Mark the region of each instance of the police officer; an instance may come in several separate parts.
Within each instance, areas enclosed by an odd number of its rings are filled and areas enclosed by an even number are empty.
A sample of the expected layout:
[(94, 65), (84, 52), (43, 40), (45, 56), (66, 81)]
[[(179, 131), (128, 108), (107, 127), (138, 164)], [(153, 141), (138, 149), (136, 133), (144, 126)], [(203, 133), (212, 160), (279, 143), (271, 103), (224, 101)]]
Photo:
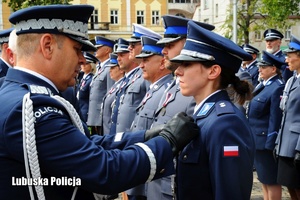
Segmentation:
[[(16, 46), (17, 34), (16, 36), (16, 31), (15, 29), (11, 31), (8, 38), (8, 46), (5, 51), (6, 52), (2, 52), (2, 56), (7, 58), (8, 62), (9, 64), (10, 62), (10, 66), (4, 63), (6, 62), (1, 59), (0, 60), (0, 71), (2, 71), (3, 73), (1, 65), (3, 66), (3, 69), (9, 68), (10, 67), (14, 67), (15, 63), (15, 58)], [(6, 72), (5, 75), (1, 77), (0, 78), (0, 88), (3, 83), (6, 75)], [(5, 45), (6, 44), (3, 44), (3, 48)], [(8, 66), (8, 68), (6, 67)], [(4, 56), (5, 55), (7, 56)], [(0, 73), (1, 75), (1, 72)]]
[[(170, 62), (170, 59), (180, 54), (186, 40), (187, 30), (187, 24), (190, 19), (172, 15), (166, 15), (162, 17), (165, 30), (163, 38), (156, 43), (165, 45), (162, 51), (164, 57), (165, 67), (173, 72), (175, 71), (178, 64)], [(155, 116), (151, 127), (156, 127), (161, 124), (165, 124), (176, 114), (180, 112), (185, 112), (189, 115), (192, 115), (195, 104), (194, 98), (191, 96), (183, 96), (180, 91), (179, 83), (178, 79), (174, 78), (172, 82), (164, 92), (159, 103), (158, 107), (155, 112)], [(148, 183), (147, 194), (147, 200), (169, 200), (173, 199), (174, 185), (175, 175), (165, 177), (153, 181)], [(199, 22), (195, 22), (205, 28), (209, 30), (213, 30), (215, 26)]]
[(97, 49), (95, 53), (95, 57), (101, 62), (97, 66), (96, 72), (92, 80), (91, 84), (89, 102), (88, 118), (87, 123), (90, 128), (91, 126), (92, 134), (100, 134), (100, 127), (101, 123), (100, 116), (101, 104), (103, 100), (104, 95), (107, 93), (114, 83), (114, 81), (110, 78), (109, 71), (109, 67), (106, 66), (109, 62), (109, 57), (110, 53), (112, 53), (115, 42), (112, 40), (105, 37), (97, 36), (96, 35), (95, 40), (96, 45), (95, 46)]
[(282, 185), (287, 187), (292, 200), (293, 199), (300, 199), (300, 169), (299, 165), (300, 161), (300, 156), (299, 133), (300, 135), (299, 126), (299, 112), (300, 106), (299, 95), (300, 89), (299, 84), (300, 64), (300, 40), (292, 34), (291, 40), (289, 44), (289, 48), (285, 52), (287, 55), (286, 61), (289, 66), (289, 69), (296, 72), (295, 75), (288, 80), (285, 86), (282, 99), (280, 103), (283, 113), (281, 128), (278, 135), (276, 142), (276, 153), (278, 157), (278, 183)]
[(238, 94), (242, 96), (250, 93), (249, 83), (245, 81), (241, 81), (235, 74), (238, 70), (243, 60), (248, 60), (252, 59), (251, 55), (246, 52), (233, 42), (213, 32), (207, 30), (196, 24), (195, 22), (189, 21), (187, 38), (184, 47), (179, 56), (174, 57), (171, 61), (181, 63), (174, 73), (179, 77), (181, 93), (186, 96), (193, 96), (196, 102), (194, 117), (200, 130), (199, 137), (194, 140), (183, 149), (178, 158), (176, 170), (177, 198), (186, 200), (199, 199), (211, 200), (214, 199), (250, 199), (253, 180), (253, 174), (252, 170), (254, 155), (254, 142), (250, 127), (243, 113), (234, 106), (229, 97), (225, 89), (231, 84)]
[(11, 28), (7, 29), (0, 31), (0, 45), (1, 49), (0, 66), (0, 78), (5, 76), (7, 72), (8, 68), (13, 66), (13, 64), (10, 60), (9, 57), (8, 46), (9, 36), (11, 32), (14, 28)]
[(92, 54), (88, 52), (84, 52), (84, 56), (86, 60), (86, 62), (82, 65), (81, 66), (81, 71), (83, 71), (84, 72), (83, 77), (82, 77), (78, 86), (77, 96), (80, 108), (80, 109), (83, 119), (84, 122), (87, 122), (89, 106), (90, 87), (92, 79), (93, 78), (95, 69), (96, 63), (98, 63), (98, 59)]
[(101, 135), (110, 133), (111, 120), (112, 108), (114, 104), (116, 93), (119, 89), (122, 81), (122, 79), (124, 76), (124, 71), (120, 69), (117, 59), (117, 54), (111, 52), (110, 57), (110, 61), (108, 65), (106, 66), (110, 68), (110, 75), (111, 79), (115, 81), (115, 83), (105, 95), (102, 102), (101, 108), (101, 112), (100, 116), (101, 120)]
[(274, 159), (273, 152), (275, 145), (275, 141), (281, 124), (282, 112), (279, 106), (284, 87), (284, 83), (281, 77), (281, 66), (285, 64), (282, 60), (270, 53), (263, 51), (262, 59), (258, 63), (260, 76), (263, 80), (254, 91), (255, 95), (249, 104), (248, 113), (248, 118), (255, 141), (255, 146), (256, 150), (254, 164), (259, 180), (262, 184), (264, 199), (281, 199), (281, 186), (277, 182), (277, 164)]
[[(283, 34), (279, 31), (275, 29), (267, 29), (266, 31), (265, 29), (264, 35), (263, 33), (265, 39), (266, 45), (266, 51), (275, 55), (275, 56), (280, 58), (284, 63), (285, 59), (285, 56), (280, 48), (281, 44), (281, 41), (283, 37)], [(293, 71), (289, 70), (289, 66), (285, 64), (281, 67), (282, 72), (282, 76), (284, 81), (286, 82), (293, 74)]]
[(141, 36), (148, 36), (154, 38), (160, 39), (161, 37), (159, 34), (141, 25), (137, 24), (133, 24), (133, 33), (131, 37), (127, 41), (129, 46), (127, 51), (118, 52), (118, 61), (121, 69), (125, 71), (125, 76), (122, 84), (116, 96), (116, 104), (113, 109), (112, 116), (112, 121), (110, 133), (113, 134), (117, 132), (122, 132), (130, 129), (135, 115), (137, 106), (138, 106), (144, 97), (149, 88), (150, 83), (143, 78), (143, 70), (139, 66), (139, 60), (134, 57), (139, 54), (140, 54), (142, 49), (141, 40)]
[(239, 73), (243, 72), (247, 71), (246, 72), (250, 73), (252, 80), (251, 82), (254, 88), (258, 83), (258, 77), (259, 71), (258, 73), (257, 59), (259, 55), (259, 50), (252, 46), (248, 44), (245, 44), (241, 46), (245, 51), (252, 55), (252, 59), (249, 61), (243, 61), (242, 65), (239, 70)]
[(170, 70), (164, 67), (163, 56), (162, 52), (163, 46), (162, 44), (156, 44), (158, 40), (145, 36), (141, 36), (142, 46), (142, 50), (140, 54), (135, 57), (141, 59), (140, 67), (143, 71), (143, 78), (151, 83), (150, 88), (144, 97), (139, 105), (136, 109), (136, 114), (131, 127), (132, 131), (138, 130), (149, 129), (152, 124), (154, 116), (154, 113), (157, 108), (163, 93), (173, 79), (173, 75), (172, 75)]
[[(163, 54), (161, 53), (163, 45), (156, 44), (159, 39), (154, 39), (146, 36), (142, 36), (141, 39), (142, 46), (142, 50), (140, 54), (135, 57), (141, 59), (140, 67), (143, 71), (143, 78), (151, 83), (150, 88), (147, 92), (138, 106), (137, 105), (135, 116), (131, 127), (131, 131), (135, 131), (140, 130), (149, 129), (153, 121), (155, 111), (165, 90), (173, 79), (173, 74), (172, 76), (171, 71), (164, 67)], [(126, 193), (128, 193), (140, 196), (144, 197), (137, 197), (137, 199), (146, 199), (147, 194), (146, 192), (147, 184), (134, 188)]]
[(114, 136), (101, 137), (97, 135), (90, 137), (87, 129), (69, 103), (59, 96), (59, 92), (74, 84), (80, 65), (86, 61), (81, 51), (89, 51), (94, 50), (94, 46), (89, 42), (87, 33), (88, 27), (87, 22), (94, 8), (88, 5), (49, 5), (47, 6), (35, 6), (20, 10), (12, 14), (9, 19), (15, 26), (18, 36), (18, 45), (16, 51), (17, 67), (9, 69), (5, 80), (0, 90), (0, 105), (6, 104), (0, 108), (1, 117), (0, 122), (1, 131), (0, 144), (0, 188), (0, 195), (2, 199), (72, 199), (93, 199), (92, 192), (98, 193), (113, 194), (142, 183), (174, 173), (172, 158), (197, 135), (198, 129), (191, 118), (182, 113), (177, 115), (158, 133), (150, 130), (127, 134), (121, 133)]

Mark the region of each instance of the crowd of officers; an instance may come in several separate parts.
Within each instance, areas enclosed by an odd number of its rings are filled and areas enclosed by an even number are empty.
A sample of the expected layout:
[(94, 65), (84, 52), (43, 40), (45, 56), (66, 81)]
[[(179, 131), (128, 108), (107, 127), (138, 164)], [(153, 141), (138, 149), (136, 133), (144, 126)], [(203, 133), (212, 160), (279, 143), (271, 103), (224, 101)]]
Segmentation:
[[(264, 32), (266, 49), (261, 52), (249, 44), (239, 46), (227, 39), (212, 32), (215, 26), (171, 15), (162, 16), (165, 32), (163, 36), (139, 24), (132, 24), (133, 32), (131, 38), (120, 38), (116, 40), (98, 35), (91, 42), (93, 47), (81, 52), (86, 60), (81, 63), (81, 70), (75, 78), (75, 83), (62, 91), (58, 88), (58, 94), (66, 99), (73, 105), (92, 136), (101, 138), (110, 137), (120, 141), (124, 133), (148, 130), (159, 133), (167, 126), (174, 127), (169, 124), (173, 117), (183, 112), (188, 116), (192, 116), (199, 129), (199, 135), (186, 146), (177, 156), (179, 146), (173, 161), (174, 173), (158, 176), (150, 182), (143, 184), (137, 181), (115, 190), (96, 190), (88, 183), (84, 190), (93, 192), (96, 199), (115, 199), (123, 187), (123, 194), (131, 200), (211, 199), (250, 199), (253, 177), (252, 169), (256, 170), (263, 189), (264, 200), (281, 200), (282, 186), (286, 186), (292, 199), (300, 199), (300, 121), (296, 115), (300, 103), (297, 97), (300, 67), (300, 40), (292, 35), (288, 49), (283, 52), (280, 48), (283, 36), (277, 29), (269, 29)], [(13, 56), (18, 57), (15, 50), (16, 30), (8, 29), (0, 33), (2, 38), (0, 76), (4, 78), (9, 68), (20, 67)], [(38, 6), (36, 10), (21, 11), (12, 18), (12, 22), (20, 20), (25, 16), (40, 11)], [(70, 8), (50, 7), (48, 9), (57, 10), (57, 18), (63, 18), (58, 14)], [(124, 143), (122, 147), (116, 146), (110, 148), (126, 148)], [(122, 174), (121, 179), (126, 180), (126, 174)], [(8, 75), (7, 82), (14, 81)], [(1, 79), (1, 84), (5, 82), (5, 78)], [(17, 35), (27, 33), (20, 31)], [(114, 185), (112, 180), (106, 182)], [(35, 101), (43, 101), (38, 97)], [(133, 180), (135, 176), (128, 174)], [(45, 190), (48, 195), (51, 190)], [(14, 37), (7, 38), (13, 33)], [(104, 141), (101, 145), (107, 145)], [(121, 159), (117, 163), (121, 165)], [(51, 174), (51, 170), (45, 171)], [(94, 139), (99, 141), (104, 139)]]

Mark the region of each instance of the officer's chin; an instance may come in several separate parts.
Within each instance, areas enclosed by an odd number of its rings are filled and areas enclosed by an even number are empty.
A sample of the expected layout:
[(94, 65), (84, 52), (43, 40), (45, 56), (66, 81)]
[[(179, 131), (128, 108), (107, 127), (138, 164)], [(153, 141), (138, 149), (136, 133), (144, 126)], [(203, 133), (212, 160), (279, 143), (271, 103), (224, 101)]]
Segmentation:
[(178, 67), (180, 64), (181, 63), (171, 63), (170, 61), (169, 65), (165, 66), (167, 69), (173, 72), (175, 72), (175, 71)]

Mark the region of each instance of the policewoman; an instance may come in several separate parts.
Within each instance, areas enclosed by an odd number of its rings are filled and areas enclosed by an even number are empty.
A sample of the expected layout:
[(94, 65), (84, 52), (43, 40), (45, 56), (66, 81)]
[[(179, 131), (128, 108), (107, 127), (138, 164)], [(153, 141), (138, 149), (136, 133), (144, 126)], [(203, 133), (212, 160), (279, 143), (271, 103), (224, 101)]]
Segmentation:
[(84, 56), (86, 60), (86, 62), (82, 65), (81, 66), (81, 70), (84, 73), (82, 78), (79, 84), (78, 89), (77, 96), (79, 104), (82, 117), (84, 122), (87, 122), (88, 112), (89, 107), (89, 103), (90, 87), (93, 76), (94, 76), (95, 66), (98, 61), (98, 60), (93, 54), (86, 52), (84, 52)]
[(111, 79), (115, 81), (114, 85), (113, 85), (105, 95), (102, 102), (100, 115), (101, 123), (101, 130), (100, 135), (107, 134), (111, 133), (110, 132), (111, 121), (112, 109), (113, 107), (116, 94), (120, 87), (122, 82), (122, 78), (124, 77), (124, 71), (119, 68), (119, 65), (117, 59), (117, 54), (111, 52), (110, 56), (110, 60), (108, 65), (106, 66), (110, 68), (109, 71)]
[[(164, 46), (162, 53), (164, 56), (164, 67), (174, 72), (179, 64), (171, 62), (169, 60), (180, 54), (186, 40), (187, 32), (187, 24), (190, 19), (184, 18), (180, 16), (170, 15), (164, 15), (162, 17), (165, 30), (164, 37), (157, 42), (159, 44), (163, 44)], [(176, 113), (183, 112), (187, 113), (188, 115), (192, 115), (194, 110), (195, 102), (194, 98), (191, 96), (183, 96), (180, 90), (178, 78), (174, 77), (174, 79), (169, 85), (162, 96), (159, 104), (155, 112), (155, 116), (152, 125), (152, 127), (162, 124), (166, 124)], [(175, 175), (170, 176), (162, 178), (148, 183), (147, 194), (147, 200), (172, 200), (174, 197), (174, 185)], [(215, 26), (206, 23), (196, 22), (196, 23), (205, 28), (209, 30), (213, 30)]]
[[(92, 5), (50, 5), (46, 6), (35, 6), (19, 10), (12, 14), (9, 19), (15, 26), (18, 37), (16, 52), (17, 66), (9, 69), (5, 80), (0, 90), (0, 104), (5, 106), (0, 106), (0, 136), (0, 199), (94, 199), (93, 193), (108, 194), (115, 194), (142, 183), (174, 173), (173, 157), (198, 134), (198, 128), (191, 118), (182, 113), (177, 115), (159, 132), (154, 132), (150, 130), (127, 134), (121, 133), (114, 136), (90, 136), (85, 124), (80, 119), (73, 106), (59, 96), (59, 92), (75, 84), (75, 79), (85, 59), (81, 51), (91, 51), (96, 48), (88, 41), (88, 21), (94, 9)], [(56, 184), (51, 184), (50, 180), (58, 180), (68, 178), (79, 180), (62, 185)], [(14, 180), (25, 179), (15, 187)], [(47, 181), (31, 184), (42, 178)]]
[(277, 182), (277, 164), (274, 159), (273, 152), (275, 145), (275, 141), (280, 127), (282, 115), (282, 111), (279, 106), (284, 87), (284, 83), (281, 77), (281, 66), (284, 64), (281, 59), (263, 50), (262, 59), (258, 62), (259, 70), (259, 75), (263, 81), (254, 89), (254, 96), (250, 102), (247, 113), (250, 126), (251, 126), (252, 132), (255, 139), (255, 146), (256, 152), (254, 165), (257, 171), (258, 179), (262, 184), (264, 199), (281, 199), (281, 186)]
[(278, 183), (282, 185), (287, 187), (291, 197), (291, 199), (300, 199), (300, 131), (300, 123), (299, 119), (300, 101), (299, 97), (300, 89), (299, 75), (300, 73), (300, 41), (298, 37), (292, 36), (289, 44), (289, 48), (285, 50), (286, 56), (286, 61), (289, 66), (289, 69), (296, 72), (286, 83), (281, 102), (280, 102), (283, 113), (281, 128), (278, 135), (276, 142), (276, 153), (278, 157)]
[(234, 199), (239, 200), (250, 199), (253, 179), (254, 142), (250, 127), (243, 113), (231, 102), (225, 89), (226, 89), (230, 84), (241, 98), (251, 91), (247, 82), (241, 81), (235, 76), (243, 60), (248, 60), (252, 57), (237, 45), (231, 41), (217, 34), (200, 27), (195, 23), (189, 20), (187, 39), (184, 47), (180, 54), (170, 61), (181, 63), (174, 73), (179, 77), (180, 88), (183, 95), (188, 96), (194, 96), (196, 103), (194, 117), (200, 130), (198, 137), (185, 147), (178, 157), (176, 172), (176, 187), (177, 199), (182, 200), (186, 200), (203, 199), (207, 200)]

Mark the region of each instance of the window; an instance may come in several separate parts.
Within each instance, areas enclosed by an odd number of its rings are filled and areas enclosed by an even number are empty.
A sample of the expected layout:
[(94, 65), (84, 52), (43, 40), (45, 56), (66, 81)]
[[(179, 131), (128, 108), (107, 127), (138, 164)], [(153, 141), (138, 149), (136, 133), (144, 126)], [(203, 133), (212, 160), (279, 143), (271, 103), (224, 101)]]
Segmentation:
[(93, 30), (94, 29), (98, 29), (99, 28), (98, 24), (99, 26), (98, 21), (98, 11), (96, 8), (91, 15), (90, 19), (91, 25), (91, 29)]
[(215, 16), (217, 19), (218, 15), (218, 4), (216, 4), (215, 7)]
[(110, 23), (113, 24), (118, 24), (118, 10), (111, 10), (110, 13)]
[(152, 25), (159, 25), (160, 16), (159, 15), (159, 11), (152, 11)]
[(291, 34), (291, 27), (288, 27), (285, 32), (284, 36), (286, 40), (290, 40)]
[(204, 2), (204, 9), (208, 9), (208, 0), (203, 0)]
[(255, 40), (261, 40), (262, 38), (262, 36), (261, 31), (255, 31)]
[(137, 24), (144, 24), (144, 11), (137, 11)]

